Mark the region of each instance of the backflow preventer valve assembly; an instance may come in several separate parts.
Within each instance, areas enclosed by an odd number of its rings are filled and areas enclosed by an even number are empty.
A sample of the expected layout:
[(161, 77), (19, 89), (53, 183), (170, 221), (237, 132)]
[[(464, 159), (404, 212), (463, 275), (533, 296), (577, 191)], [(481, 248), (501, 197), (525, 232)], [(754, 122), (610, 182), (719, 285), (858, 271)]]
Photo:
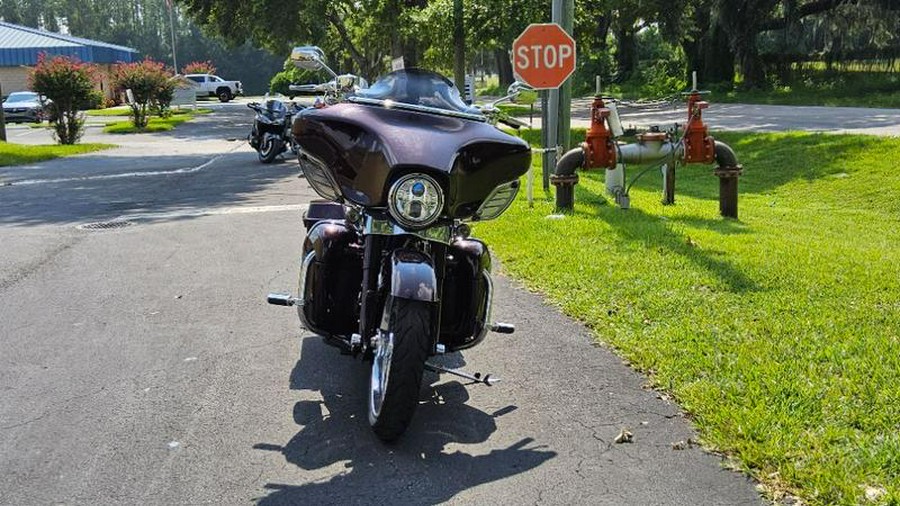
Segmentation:
[(578, 182), (577, 169), (606, 169), (606, 188), (621, 207), (626, 209), (631, 205), (625, 181), (625, 164), (653, 164), (660, 163), (664, 181), (664, 204), (674, 204), (674, 186), (675, 168), (677, 164), (717, 164), (714, 174), (719, 178), (720, 215), (727, 218), (737, 219), (738, 179), (742, 172), (742, 166), (738, 164), (735, 153), (727, 144), (713, 139), (702, 119), (702, 111), (710, 105), (701, 98), (706, 92), (697, 91), (696, 84), (687, 95), (688, 118), (682, 135), (678, 140), (674, 140), (675, 133), (662, 132), (655, 128), (636, 136), (637, 142), (628, 144), (616, 142), (616, 138), (624, 135), (615, 103), (606, 104), (601, 96), (595, 97), (591, 109), (591, 126), (582, 145), (564, 154), (559, 161), (550, 182), (556, 186), (556, 207), (564, 211), (574, 208), (574, 187)]

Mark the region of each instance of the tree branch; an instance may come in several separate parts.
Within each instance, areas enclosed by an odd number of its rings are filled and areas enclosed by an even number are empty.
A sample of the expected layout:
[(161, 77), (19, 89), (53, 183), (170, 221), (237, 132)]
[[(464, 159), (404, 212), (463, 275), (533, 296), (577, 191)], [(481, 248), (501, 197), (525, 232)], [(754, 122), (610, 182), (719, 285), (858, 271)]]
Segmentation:
[[(837, 7), (842, 4), (857, 5), (859, 0), (816, 0), (805, 4), (798, 8), (793, 20), (799, 20), (805, 17), (829, 11)], [(758, 31), (777, 30), (786, 28), (789, 20), (785, 17), (780, 18), (769, 19), (760, 23)]]
[(337, 31), (343, 43), (351, 53), (351, 57), (359, 68), (360, 75), (364, 73), (368, 70), (368, 64), (366, 59), (362, 53), (358, 50), (349, 35), (341, 19), (333, 12), (329, 10), (326, 10), (326, 16), (328, 20)]

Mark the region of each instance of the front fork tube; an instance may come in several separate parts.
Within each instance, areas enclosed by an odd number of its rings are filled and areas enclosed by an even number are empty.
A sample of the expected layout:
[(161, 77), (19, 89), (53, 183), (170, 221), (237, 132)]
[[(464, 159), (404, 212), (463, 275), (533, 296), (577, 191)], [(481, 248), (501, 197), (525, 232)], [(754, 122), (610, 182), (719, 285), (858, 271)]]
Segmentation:
[(362, 280), (362, 286), (360, 294), (360, 304), (359, 335), (364, 338), (364, 346), (367, 346), (367, 339), (374, 335), (377, 324), (380, 320), (377, 314), (378, 304), (378, 294), (377, 290), (379, 274), (381, 267), (381, 249), (384, 239), (380, 236), (368, 234), (365, 238)]

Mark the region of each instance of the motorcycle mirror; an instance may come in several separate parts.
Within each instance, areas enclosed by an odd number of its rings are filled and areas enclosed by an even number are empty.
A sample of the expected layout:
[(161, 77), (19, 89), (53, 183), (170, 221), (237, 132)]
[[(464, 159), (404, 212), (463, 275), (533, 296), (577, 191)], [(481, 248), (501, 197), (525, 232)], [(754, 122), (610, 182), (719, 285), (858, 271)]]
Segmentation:
[(314, 46), (298, 46), (293, 49), (290, 58), (295, 67), (302, 69), (315, 71), (324, 69), (333, 77), (337, 77), (336, 72), (329, 68), (325, 62), (325, 55), (321, 48)]
[(525, 83), (519, 81), (515, 81), (508, 87), (507, 96), (510, 97), (510, 101), (517, 104), (530, 105), (535, 103), (537, 99), (537, 92)]
[(290, 58), (294, 65), (298, 68), (315, 71), (323, 68), (325, 57), (324, 53), (318, 46), (300, 46), (293, 49)]

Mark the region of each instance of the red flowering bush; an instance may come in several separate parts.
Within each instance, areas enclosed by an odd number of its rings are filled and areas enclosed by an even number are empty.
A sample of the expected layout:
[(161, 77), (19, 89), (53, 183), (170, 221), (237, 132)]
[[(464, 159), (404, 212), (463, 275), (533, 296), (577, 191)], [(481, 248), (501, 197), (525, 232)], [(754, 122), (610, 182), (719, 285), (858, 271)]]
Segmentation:
[(167, 110), (175, 86), (171, 83), (172, 73), (161, 63), (148, 58), (141, 62), (129, 63), (118, 63), (113, 68), (111, 78), (112, 85), (118, 92), (126, 95), (126, 101), (131, 109), (132, 122), (137, 129), (146, 127), (150, 108), (154, 106), (162, 110)]
[(186, 64), (182, 69), (182, 74), (215, 74), (217, 69), (211, 60), (205, 61), (196, 61)]
[(74, 144), (79, 140), (83, 132), (84, 120), (80, 110), (100, 101), (99, 92), (95, 87), (99, 74), (95, 66), (81, 62), (77, 59), (60, 56), (50, 58), (41, 53), (36, 66), (29, 75), (29, 85), (30, 89), (49, 98), (52, 117), (57, 119), (54, 126), (56, 140), (61, 144)]

